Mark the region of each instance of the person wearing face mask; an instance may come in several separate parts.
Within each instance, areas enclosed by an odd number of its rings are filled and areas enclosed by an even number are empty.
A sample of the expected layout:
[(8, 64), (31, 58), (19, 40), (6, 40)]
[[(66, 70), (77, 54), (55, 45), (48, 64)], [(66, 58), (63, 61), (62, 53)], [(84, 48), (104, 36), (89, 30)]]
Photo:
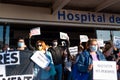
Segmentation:
[(18, 39), (17, 46), (17, 50), (27, 50), (28, 49), (26, 45), (23, 37), (19, 37)]
[(27, 47), (25, 43), (25, 39), (23, 37), (19, 37), (17, 43), (16, 42), (17, 48), (16, 48), (11, 51), (15, 51), (15, 54), (17, 50), (18, 51), (20, 62), (19, 60), (19, 65), (7, 65), (6, 67), (6, 72), (7, 70), (6, 74), (7, 72), (6, 76), (17, 75), (34, 74), (33, 73), (33, 63), (30, 59), (31, 55), (33, 54), (32, 51), (30, 51)]
[(78, 71), (82, 74), (83, 74), (84, 78), (83, 80), (93, 80), (93, 61), (105, 61), (106, 60), (103, 54), (104, 53), (100, 53), (102, 52), (98, 50), (98, 46), (97, 41), (96, 39), (89, 39), (87, 43), (86, 42), (86, 47), (87, 49), (82, 52), (79, 56), (79, 58), (77, 64)]
[(55, 80), (62, 80), (62, 59), (63, 51), (61, 47), (59, 46), (58, 45), (58, 41), (57, 40), (53, 40), (52, 43), (52, 47), (49, 48), (50, 53), (51, 52), (54, 64), (55, 68), (55, 69), (57, 73), (55, 76)]

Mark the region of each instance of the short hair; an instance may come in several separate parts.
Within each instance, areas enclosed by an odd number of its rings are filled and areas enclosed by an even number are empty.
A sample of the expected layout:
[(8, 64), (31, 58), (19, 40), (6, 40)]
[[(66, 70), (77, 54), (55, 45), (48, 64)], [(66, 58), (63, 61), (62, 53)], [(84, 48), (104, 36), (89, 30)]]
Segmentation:
[(88, 40), (86, 44), (86, 48), (88, 49), (92, 42), (96, 41), (97, 43), (97, 39), (92, 38)]
[(18, 41), (22, 39), (22, 40), (26, 40), (22, 37), (18, 37)]
[(58, 40), (56, 39), (51, 42), (58, 42)]

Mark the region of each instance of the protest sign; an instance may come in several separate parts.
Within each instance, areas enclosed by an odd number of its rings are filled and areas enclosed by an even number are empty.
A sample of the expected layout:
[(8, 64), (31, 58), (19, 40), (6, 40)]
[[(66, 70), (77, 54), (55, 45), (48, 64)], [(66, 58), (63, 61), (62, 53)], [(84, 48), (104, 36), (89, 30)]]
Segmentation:
[(38, 28), (34, 28), (30, 30), (30, 32), (32, 36), (36, 35), (40, 35), (41, 34), (40, 29), (40, 27), (36, 27)]
[(78, 47), (76, 46), (72, 47), (69, 47), (70, 54), (72, 55), (76, 55), (78, 52)]
[(116, 47), (120, 49), (120, 37), (116, 36), (114, 36), (113, 42)]
[(80, 41), (83, 42), (87, 42), (89, 40), (87, 35), (80, 35)]
[(43, 52), (44, 51), (38, 51), (34, 52), (35, 53), (31, 56), (31, 60), (41, 67), (41, 68), (45, 68), (49, 65), (50, 61), (45, 55)]
[(93, 80), (117, 80), (117, 76), (116, 63), (115, 61), (93, 61)]
[(63, 39), (68, 40), (69, 38), (68, 34), (63, 32), (60, 32), (60, 39)]

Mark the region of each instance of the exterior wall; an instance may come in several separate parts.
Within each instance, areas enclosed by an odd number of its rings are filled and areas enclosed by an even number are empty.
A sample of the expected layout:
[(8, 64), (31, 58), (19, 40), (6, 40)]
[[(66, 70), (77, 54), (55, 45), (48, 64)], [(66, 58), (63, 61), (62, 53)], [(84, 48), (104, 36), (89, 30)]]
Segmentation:
[(4, 4), (0, 4), (0, 11), (1, 9), (0, 16), (0, 21), (7, 22), (15, 22), (13, 23), (17, 22), (26, 23), (43, 24), (54, 25), (74, 26), (78, 26), (78, 27), (82, 26), (93, 27), (114, 28), (120, 28), (119, 25), (120, 27), (120, 15), (118, 14), (113, 14), (99, 13), (87, 12), (79, 11), (67, 10), (63, 10), (57, 11), (59, 12), (55, 15), (52, 15), (51, 12), (52, 11), (48, 8), (37, 7), (23, 6), (18, 5)]
[(0, 16), (2, 18), (7, 18), (16, 19), (20, 19), (35, 20), (49, 20), (53, 18), (51, 14), (50, 16), (50, 9), (46, 8), (34, 7), (21, 6), (17, 5), (12, 5), (4, 4), (0, 4), (0, 11), (1, 9)]

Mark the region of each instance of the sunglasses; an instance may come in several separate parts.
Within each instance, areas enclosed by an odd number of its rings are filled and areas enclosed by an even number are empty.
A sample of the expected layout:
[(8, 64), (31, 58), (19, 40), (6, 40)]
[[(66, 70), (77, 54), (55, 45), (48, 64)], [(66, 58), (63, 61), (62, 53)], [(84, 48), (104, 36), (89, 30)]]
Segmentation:
[(39, 47), (40, 46), (41, 47), (43, 45), (36, 45)]

